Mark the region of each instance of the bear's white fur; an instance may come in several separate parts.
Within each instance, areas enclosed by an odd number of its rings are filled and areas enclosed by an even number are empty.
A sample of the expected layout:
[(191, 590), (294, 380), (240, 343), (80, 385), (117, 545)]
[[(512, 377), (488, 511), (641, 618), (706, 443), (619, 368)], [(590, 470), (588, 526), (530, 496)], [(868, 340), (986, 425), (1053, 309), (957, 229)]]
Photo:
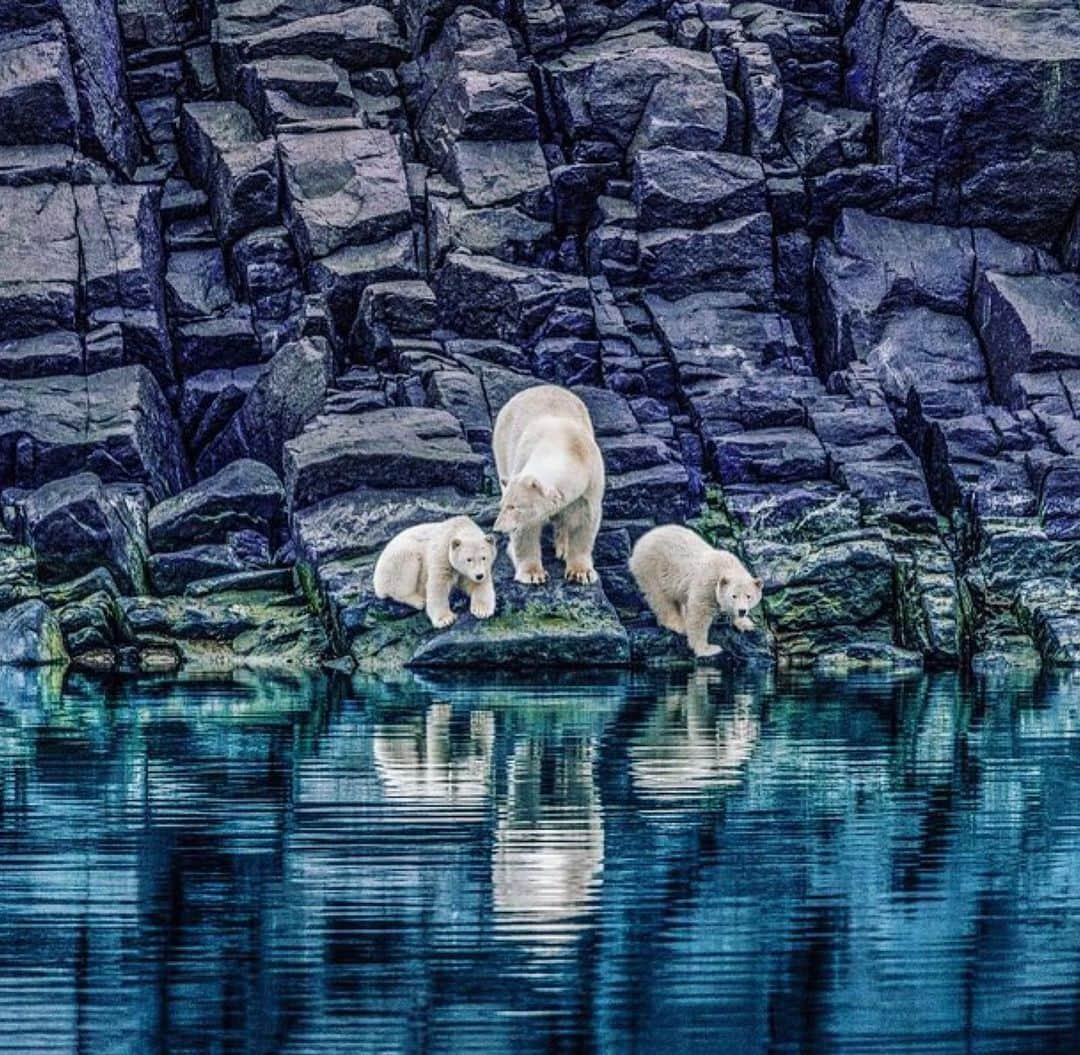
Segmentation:
[(380, 555), (374, 570), (374, 592), (379, 599), (389, 598), (425, 611), (433, 626), (440, 628), (449, 627), (457, 618), (450, 608), (451, 592), (456, 586), (470, 596), (470, 612), (479, 619), (489, 618), (495, 611), (496, 600), (492, 569), (497, 550), (494, 538), (487, 535), (467, 516), (457, 516), (441, 522), (423, 523), (402, 531), (389, 542)]
[(693, 531), (679, 525), (665, 525), (649, 531), (638, 540), (632, 552), (629, 565), (632, 574), (659, 623), (676, 634), (684, 634), (696, 656), (706, 657), (718, 654), (722, 650), (708, 641), (709, 630), (717, 612), (724, 612), (740, 631), (751, 630), (754, 624), (747, 615), (762, 599), (762, 580), (753, 577), (733, 553), (713, 548)]
[(554, 522), (556, 556), (565, 562), (565, 578), (572, 582), (591, 583), (598, 579), (591, 555), (600, 524), (605, 483), (604, 465), (587, 407), (577, 396), (559, 386), (541, 385), (519, 392), (503, 406), (496, 419), (493, 436), (494, 455), (503, 495), (495, 530), (510, 535), (509, 553), (515, 569), (515, 580), (530, 585), (547, 581), (541, 554), (541, 535), (545, 522)]

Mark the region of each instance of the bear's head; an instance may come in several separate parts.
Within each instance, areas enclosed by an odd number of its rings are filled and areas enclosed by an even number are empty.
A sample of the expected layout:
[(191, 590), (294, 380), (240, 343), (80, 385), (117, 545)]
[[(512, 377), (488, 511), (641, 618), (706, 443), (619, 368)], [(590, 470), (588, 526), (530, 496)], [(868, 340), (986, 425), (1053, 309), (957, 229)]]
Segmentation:
[(547, 486), (534, 476), (523, 473), (505, 482), (498, 516), (494, 525), (494, 530), (506, 534), (526, 527), (543, 524), (561, 510), (565, 504), (564, 496), (559, 489)]
[(449, 558), (452, 568), (464, 577), (478, 583), (490, 577), (492, 573), (491, 567), (497, 552), (495, 539), (491, 536), (476, 531), (454, 536), (451, 540), (449, 550)]
[(763, 584), (761, 578), (753, 578), (746, 573), (727, 574), (719, 579), (716, 586), (716, 598), (721, 610), (733, 620), (746, 618), (751, 610), (759, 604), (762, 598)]

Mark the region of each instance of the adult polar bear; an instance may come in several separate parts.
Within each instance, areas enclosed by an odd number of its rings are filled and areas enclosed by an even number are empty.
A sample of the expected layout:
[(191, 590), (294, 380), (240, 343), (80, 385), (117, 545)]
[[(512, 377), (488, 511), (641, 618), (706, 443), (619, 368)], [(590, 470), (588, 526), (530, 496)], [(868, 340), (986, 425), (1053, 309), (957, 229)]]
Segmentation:
[(566, 580), (586, 584), (597, 581), (592, 552), (601, 521), (605, 481), (604, 465), (587, 407), (577, 396), (559, 386), (539, 385), (518, 393), (500, 409), (493, 432), (494, 455), (503, 495), (494, 530), (510, 535), (508, 551), (515, 568), (515, 581), (539, 585), (547, 580), (541, 553), (541, 533), (548, 520), (555, 525), (555, 555), (564, 561)]

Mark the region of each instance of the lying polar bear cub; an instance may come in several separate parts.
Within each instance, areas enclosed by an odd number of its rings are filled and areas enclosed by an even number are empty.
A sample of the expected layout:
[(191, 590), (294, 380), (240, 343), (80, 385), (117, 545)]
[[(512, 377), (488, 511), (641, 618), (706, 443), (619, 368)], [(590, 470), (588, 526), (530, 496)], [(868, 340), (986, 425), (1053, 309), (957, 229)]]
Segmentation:
[(631, 554), (629, 565), (632, 574), (659, 623), (676, 634), (684, 634), (696, 657), (706, 657), (718, 654), (722, 650), (708, 641), (709, 630), (718, 610), (729, 616), (740, 631), (750, 630), (754, 625), (747, 615), (762, 599), (762, 580), (753, 577), (735, 555), (712, 547), (691, 530), (677, 525), (665, 525), (649, 531), (638, 540)]
[(575, 394), (556, 386), (542, 385), (523, 390), (507, 402), (498, 414), (493, 433), (494, 454), (503, 495), (494, 530), (510, 535), (509, 553), (515, 569), (515, 581), (538, 585), (548, 580), (541, 556), (541, 533), (546, 522), (555, 524), (555, 555), (564, 561), (566, 580), (586, 584), (597, 581), (592, 554), (601, 519), (605, 482), (604, 465), (587, 407)]
[(402, 531), (389, 542), (380, 555), (374, 570), (374, 592), (379, 599), (390, 598), (418, 609), (424, 609), (434, 628), (449, 627), (457, 619), (450, 607), (450, 597), (455, 585), (470, 596), (470, 613), (480, 619), (489, 618), (495, 611), (496, 599), (491, 567), (497, 554), (494, 537), (486, 535), (468, 516), (457, 516), (441, 522), (420, 524)]

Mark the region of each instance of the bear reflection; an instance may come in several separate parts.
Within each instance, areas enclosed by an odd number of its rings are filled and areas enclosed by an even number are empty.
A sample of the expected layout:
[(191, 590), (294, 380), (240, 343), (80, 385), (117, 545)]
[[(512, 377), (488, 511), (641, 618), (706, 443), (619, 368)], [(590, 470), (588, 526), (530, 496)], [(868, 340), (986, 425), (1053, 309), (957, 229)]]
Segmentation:
[(433, 704), (423, 713), (395, 722), (376, 725), (373, 737), (373, 752), (376, 769), (385, 795), (389, 800), (462, 805), (470, 808), (481, 807), (489, 792), (495, 737), (495, 722), (492, 712), (484, 710), (456, 712), (447, 704)]
[(593, 774), (593, 749), (590, 739), (574, 736), (554, 742), (529, 738), (517, 744), (510, 759), (506, 798), (499, 809), (492, 863), (493, 899), (497, 931), (531, 945), (537, 952), (558, 952), (583, 929), (599, 887), (604, 853), (603, 813)]
[(720, 693), (724, 676), (716, 671), (700, 670), (694, 673), (684, 688), (662, 697), (633, 737), (629, 749), (631, 772), (636, 792), (646, 798), (666, 803), (695, 800), (708, 790), (734, 786), (739, 782), (742, 769), (760, 735), (760, 719), (755, 711), (752, 693), (735, 691), (730, 696), (730, 703), (725, 703)]

